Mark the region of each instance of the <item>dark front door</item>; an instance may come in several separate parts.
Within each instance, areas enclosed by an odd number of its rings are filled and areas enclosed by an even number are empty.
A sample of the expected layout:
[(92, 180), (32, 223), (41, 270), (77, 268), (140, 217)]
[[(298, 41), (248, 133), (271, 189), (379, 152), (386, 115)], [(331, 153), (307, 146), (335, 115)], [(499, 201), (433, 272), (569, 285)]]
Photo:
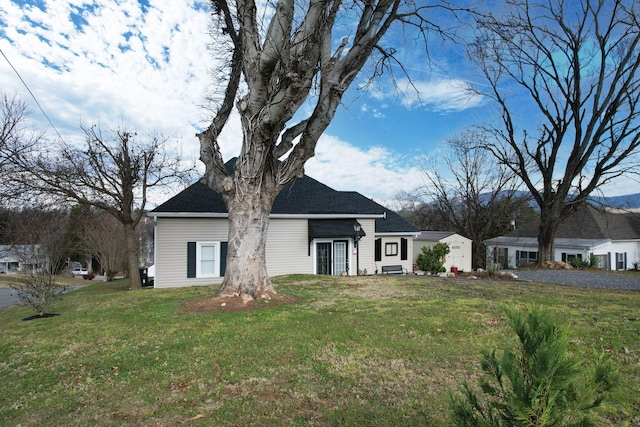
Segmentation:
[(332, 242), (324, 242), (322, 243), (317, 243), (316, 247), (317, 261), (316, 259), (317, 269), (316, 273), (318, 274), (331, 275), (331, 254)]

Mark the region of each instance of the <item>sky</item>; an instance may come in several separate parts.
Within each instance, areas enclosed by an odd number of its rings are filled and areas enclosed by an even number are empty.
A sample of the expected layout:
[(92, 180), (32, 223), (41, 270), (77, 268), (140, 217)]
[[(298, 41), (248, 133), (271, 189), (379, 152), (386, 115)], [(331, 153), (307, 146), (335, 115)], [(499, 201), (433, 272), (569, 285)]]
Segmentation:
[[(214, 60), (210, 48), (208, 1), (124, 0), (34, 0), (28, 1), (6, 0), (0, 4), (0, 90), (8, 94), (15, 94), (30, 106), (34, 127), (44, 131), (53, 142), (58, 134), (66, 140), (82, 138), (81, 125), (97, 125), (104, 129), (116, 129), (123, 126), (143, 134), (159, 133), (175, 142), (183, 158), (205, 168), (198, 162), (199, 144), (195, 134), (207, 126), (206, 95), (212, 88)], [(366, 88), (355, 86), (348, 91), (333, 121), (317, 145), (316, 156), (306, 164), (306, 174), (337, 190), (356, 191), (391, 208), (399, 191), (412, 193), (425, 184), (425, 158), (436, 156), (446, 139), (485, 119), (490, 112), (486, 100), (469, 94), (464, 87), (477, 83), (456, 75), (456, 70), (466, 70), (460, 61), (461, 55), (436, 43), (429, 49), (436, 66), (429, 65), (419, 47), (408, 42), (397, 49), (418, 91), (411, 89), (397, 91), (407, 83), (401, 79), (395, 87), (386, 78)], [(233, 115), (221, 140), (222, 157), (227, 160), (239, 154), (241, 142), (240, 120)], [(162, 202), (162, 198), (150, 201), (152, 206)]]

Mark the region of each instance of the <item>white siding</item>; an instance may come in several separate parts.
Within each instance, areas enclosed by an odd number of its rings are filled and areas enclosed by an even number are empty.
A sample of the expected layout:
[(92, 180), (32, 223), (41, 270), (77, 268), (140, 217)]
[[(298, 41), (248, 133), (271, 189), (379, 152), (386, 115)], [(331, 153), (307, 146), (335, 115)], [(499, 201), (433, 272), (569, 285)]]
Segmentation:
[[(385, 266), (400, 265), (410, 274), (413, 270), (413, 261), (412, 257), (413, 251), (413, 240), (412, 235), (405, 235), (403, 236), (377, 236), (377, 238), (381, 238), (382, 242), (381, 247), (381, 261), (375, 262), (375, 269), (380, 275), (382, 272), (382, 267)], [(407, 239), (407, 260), (401, 260), (401, 239), (403, 238)], [(397, 255), (386, 255), (386, 249), (387, 243), (396, 244), (398, 249)], [(371, 259), (375, 259), (375, 255), (373, 252)]]
[[(167, 218), (159, 217), (156, 226), (156, 271), (154, 281), (154, 286), (159, 288), (217, 284), (222, 283), (222, 278), (209, 279), (195, 278), (187, 278), (187, 242), (218, 241), (223, 242), (228, 240), (228, 227), (226, 218)], [(313, 251), (309, 255), (308, 228), (308, 223), (306, 219), (271, 219), (267, 239), (267, 269), (270, 276), (298, 273), (303, 274), (313, 274)]]
[(187, 242), (208, 241), (218, 241), (222, 242), (228, 240), (228, 228), (226, 219), (202, 218), (166, 218), (158, 217), (155, 230), (156, 248), (155, 263), (156, 269), (154, 281), (154, 286), (158, 288), (164, 288), (214, 284), (222, 282), (222, 278), (187, 278)]
[[(162, 288), (217, 284), (222, 283), (222, 278), (187, 278), (187, 242), (226, 242), (228, 238), (227, 218), (174, 218), (158, 217), (156, 225), (155, 287)], [(270, 221), (266, 247), (267, 269), (270, 276), (289, 274), (315, 274), (315, 245), (308, 242), (308, 219), (272, 219)], [(375, 219), (358, 219), (366, 234), (359, 242), (359, 270), (365, 270), (371, 275), (383, 265), (402, 265), (409, 273), (412, 269), (413, 236), (384, 236), (382, 244), (383, 258), (382, 262), (375, 263)], [(344, 236), (348, 243), (350, 274), (355, 275), (358, 255), (355, 250), (353, 236)], [(398, 246), (398, 256), (384, 256), (384, 246), (385, 242), (396, 242)], [(401, 261), (401, 237), (407, 238), (408, 260)]]
[(359, 240), (359, 254), (355, 251), (353, 245), (350, 256), (352, 257), (351, 264), (351, 274), (355, 275), (357, 274), (356, 267), (358, 257), (359, 255), (359, 269), (362, 271), (367, 270), (367, 274), (373, 274), (375, 271), (375, 219), (358, 219), (357, 221), (360, 223), (366, 235)]
[(272, 276), (297, 273), (302, 274), (313, 274), (313, 251), (309, 254), (308, 227), (308, 221), (305, 219), (271, 219), (270, 221), (267, 239), (266, 253), (268, 274)]

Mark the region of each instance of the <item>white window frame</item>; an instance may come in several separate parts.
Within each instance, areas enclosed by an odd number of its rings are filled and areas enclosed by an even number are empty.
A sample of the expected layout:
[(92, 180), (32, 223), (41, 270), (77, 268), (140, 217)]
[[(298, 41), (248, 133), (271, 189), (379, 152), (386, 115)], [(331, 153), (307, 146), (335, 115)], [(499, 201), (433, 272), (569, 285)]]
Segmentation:
[[(205, 278), (220, 277), (220, 242), (215, 242), (197, 242), (196, 247), (196, 278)], [(209, 247), (214, 246), (214, 266), (213, 273), (208, 273), (206, 274), (202, 272), (202, 247)]]

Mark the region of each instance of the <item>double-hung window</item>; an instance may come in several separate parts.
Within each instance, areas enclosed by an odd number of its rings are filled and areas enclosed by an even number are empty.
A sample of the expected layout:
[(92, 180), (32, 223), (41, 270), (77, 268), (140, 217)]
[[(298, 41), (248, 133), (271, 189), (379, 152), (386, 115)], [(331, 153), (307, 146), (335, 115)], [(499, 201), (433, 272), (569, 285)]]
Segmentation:
[(198, 242), (196, 256), (196, 275), (203, 278), (210, 277), (219, 277), (220, 242)]
[(212, 278), (224, 276), (226, 266), (227, 242), (203, 241), (205, 242), (187, 242), (187, 278)]

